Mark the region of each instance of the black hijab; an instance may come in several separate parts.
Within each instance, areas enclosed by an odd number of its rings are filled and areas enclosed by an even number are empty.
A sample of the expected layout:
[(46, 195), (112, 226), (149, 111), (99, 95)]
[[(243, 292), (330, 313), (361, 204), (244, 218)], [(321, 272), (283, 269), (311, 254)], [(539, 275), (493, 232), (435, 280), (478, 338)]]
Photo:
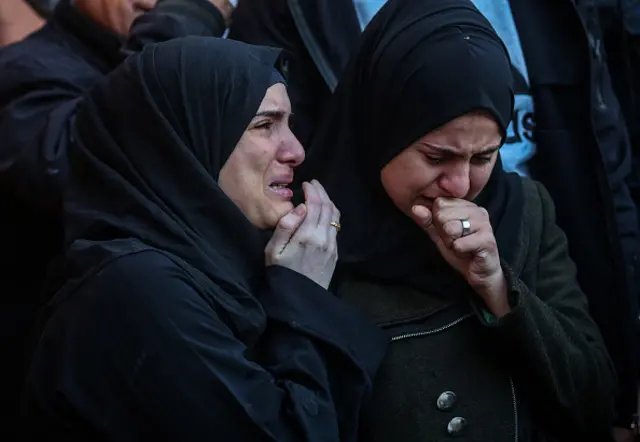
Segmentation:
[[(309, 156), (299, 175), (305, 178), (319, 178), (342, 213), (342, 229), (339, 239), (341, 267), (369, 278), (400, 279), (419, 288), (447, 295), (464, 285), (461, 277), (448, 266), (426, 234), (395, 207), (381, 185), (379, 172), (395, 156), (426, 134), (454, 119), (472, 111), (483, 110), (493, 115), (505, 137), (513, 106), (511, 66), (507, 50), (488, 22), (468, 0), (440, 0), (436, 2), (416, 0), (390, 0), (380, 11), (366, 29), (360, 43), (338, 87), (325, 119), (311, 147)], [(502, 258), (512, 260), (522, 211), (522, 190), (519, 178), (504, 172), (498, 160), (487, 185), (476, 202), (489, 210)]]
[(75, 144), (70, 154), (71, 168), (69, 191), (65, 199), (67, 240), (71, 245), (66, 261), (67, 273), (86, 274), (105, 261), (133, 252), (132, 241), (169, 253), (205, 275), (232, 296), (233, 303), (222, 300), (228, 311), (248, 328), (259, 319), (246, 321), (248, 312), (260, 310), (253, 294), (252, 281), (263, 274), (265, 233), (254, 227), (217, 184), (219, 172), (257, 111), (269, 87), (281, 80), (274, 67), (281, 51), (213, 38), (189, 37), (146, 47), (142, 52), (129, 58), (100, 85), (93, 89), (80, 107), (75, 125)]

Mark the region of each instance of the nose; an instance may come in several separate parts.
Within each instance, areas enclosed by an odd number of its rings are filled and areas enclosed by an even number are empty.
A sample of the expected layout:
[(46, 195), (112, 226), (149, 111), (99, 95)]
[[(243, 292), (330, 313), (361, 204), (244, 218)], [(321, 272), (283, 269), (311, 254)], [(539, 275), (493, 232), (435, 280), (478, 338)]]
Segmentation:
[(282, 141), (280, 148), (279, 147), (278, 161), (285, 163), (293, 167), (299, 166), (305, 160), (305, 150), (293, 133), (289, 131), (289, 132)]
[(461, 199), (467, 196), (470, 190), (470, 166), (467, 162), (463, 164), (452, 165), (452, 167), (444, 172), (440, 178), (439, 183), (439, 187), (445, 192), (452, 197)]

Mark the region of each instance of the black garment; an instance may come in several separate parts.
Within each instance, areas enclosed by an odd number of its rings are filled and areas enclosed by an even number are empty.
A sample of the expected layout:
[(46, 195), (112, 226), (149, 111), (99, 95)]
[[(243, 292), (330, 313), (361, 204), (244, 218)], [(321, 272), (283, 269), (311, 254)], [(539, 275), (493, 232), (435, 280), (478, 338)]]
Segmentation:
[[(614, 408), (615, 372), (597, 327), (589, 314), (587, 302), (575, 279), (575, 266), (569, 257), (566, 238), (555, 222), (553, 202), (540, 184), (523, 178), (524, 197), (523, 214), (517, 240), (512, 246), (517, 252), (506, 272), (513, 311), (496, 321), (491, 321), (467, 303), (412, 289), (403, 284), (379, 284), (368, 280), (348, 279), (339, 284), (336, 294), (355, 305), (378, 323), (393, 341), (376, 378), (372, 399), (363, 411), (361, 438), (362, 442), (421, 442), (425, 441), (496, 442), (608, 442)], [(447, 426), (454, 417), (464, 417), (467, 426), (453, 437), (447, 435)], [(448, 390), (457, 396), (452, 408), (438, 407), (438, 400)]]
[[(567, 234), (571, 256), (578, 268), (578, 280), (589, 300), (591, 312), (602, 332), (620, 379), (619, 425), (627, 425), (636, 408), (637, 384), (635, 323), (633, 317), (637, 315), (636, 299), (640, 291), (638, 264), (638, 215), (625, 181), (629, 173), (629, 142), (621, 121), (619, 106), (612, 89), (597, 35), (594, 31), (587, 6), (591, 2), (511, 0), (511, 6), (529, 71), (531, 91), (538, 120), (534, 129), (537, 153), (531, 165), (533, 178), (543, 183), (557, 204), (557, 223)], [(268, 2), (246, 2), (235, 11), (231, 34), (236, 38), (256, 43), (279, 44), (283, 41), (291, 42), (286, 46), (298, 68), (289, 75), (292, 104), (304, 100), (305, 105), (294, 108), (299, 120), (315, 125), (335, 85), (323, 80), (327, 68), (338, 66), (332, 76), (339, 78), (350, 54), (357, 46), (357, 39), (341, 37), (356, 34), (359, 28), (351, 0), (272, 0)], [(294, 128), (304, 144), (309, 146), (315, 127)], [(275, 24), (267, 28), (250, 16), (257, 11), (261, 20)], [(326, 14), (315, 13), (322, 8)]]
[(54, 15), (42, 29), (20, 42), (0, 50), (0, 162), (0, 196), (2, 216), (0, 220), (0, 282), (0, 357), (5, 363), (5, 374), (0, 382), (0, 410), (0, 433), (13, 425), (18, 392), (23, 374), (23, 339), (29, 335), (47, 263), (59, 249), (62, 241), (60, 213), (61, 195), (66, 184), (67, 172), (67, 153), (71, 138), (70, 127), (85, 92), (120, 63), (125, 53), (132, 53), (147, 44), (186, 35), (221, 35), (225, 29), (221, 13), (206, 0), (162, 0), (156, 9), (140, 17), (135, 23), (127, 42), (103, 30), (64, 0), (59, 4)]
[[(606, 55), (607, 66), (611, 76), (611, 81), (621, 108), (630, 136), (632, 155), (632, 172), (627, 181), (633, 199), (636, 205), (640, 205), (640, 126), (638, 122), (640, 118), (640, 28), (640, 5), (637, 1), (597, 0), (594, 5), (602, 32), (602, 45), (601, 52)], [(635, 276), (640, 277), (640, 273)]]
[[(431, 282), (437, 274), (438, 290), (450, 296), (463, 290), (460, 277), (442, 258), (433, 243), (415, 223), (397, 209), (381, 185), (380, 170), (398, 154), (426, 134), (454, 119), (474, 111), (486, 111), (496, 120), (504, 139), (511, 117), (513, 102), (511, 67), (506, 49), (487, 21), (471, 3), (457, 0), (448, 0), (428, 4), (404, 0), (392, 0), (385, 5), (365, 30), (359, 48), (340, 81), (324, 120), (310, 148), (310, 153), (299, 174), (300, 179), (317, 178), (324, 184), (337, 207), (342, 208), (340, 246), (340, 265), (363, 276), (395, 279), (406, 278), (419, 287), (433, 289)], [(522, 207), (522, 193), (520, 177), (505, 173), (499, 162), (477, 202), (487, 208), (495, 226), (501, 252), (507, 257), (516, 238)]]
[[(474, 110), (486, 110), (493, 115), (504, 134), (512, 113), (511, 68), (506, 49), (480, 12), (465, 0), (443, 0), (436, 2), (389, 0), (367, 27), (351, 63), (347, 66), (307, 159), (310, 165), (301, 178), (318, 177), (341, 210), (340, 250), (345, 266), (335, 285), (340, 296), (357, 298), (358, 305), (367, 305), (367, 294), (386, 291), (378, 300), (385, 316), (379, 323), (396, 332), (392, 336), (405, 342), (395, 344), (384, 363), (396, 372), (385, 370), (376, 378), (374, 412), (362, 424), (371, 431), (361, 439), (388, 442), (398, 435), (399, 440), (444, 439), (446, 423), (438, 428), (433, 424), (446, 418), (433, 408), (435, 388), (448, 389), (446, 381), (462, 386), (458, 415), (469, 419), (470, 428), (461, 438), (468, 441), (515, 440), (514, 429), (522, 441), (545, 440), (535, 436), (540, 428), (564, 440), (607, 436), (612, 425), (615, 375), (597, 326), (589, 316), (586, 298), (579, 288), (564, 236), (555, 223), (552, 203), (540, 186), (527, 181), (528, 195), (524, 198), (522, 177), (494, 168), (490, 182), (476, 202), (488, 209), (497, 240), (507, 283), (511, 312), (497, 320), (484, 312), (480, 298), (444, 260), (424, 231), (394, 206), (380, 185), (380, 171), (389, 160), (421, 137), (457, 117)], [(421, 309), (436, 302), (445, 307), (455, 304), (463, 310), (442, 321), (428, 317)], [(413, 288), (420, 292), (412, 297), (419, 308), (403, 318), (401, 327), (392, 313), (406, 306), (397, 296)], [(422, 400), (405, 401), (412, 391), (430, 383)], [(516, 427), (509, 376), (519, 397)], [(484, 420), (491, 405), (500, 403), (500, 414)], [(349, 289), (343, 284), (364, 279), (364, 287)], [(481, 379), (497, 387), (494, 391), (486, 386), (469, 388)], [(458, 351), (468, 345), (476, 348), (465, 359)], [(430, 358), (443, 359), (440, 363), (425, 364)], [(469, 318), (469, 327), (457, 323)], [(410, 356), (398, 357), (404, 351)]]
[(32, 438), (60, 436), (67, 440), (133, 441), (137, 440), (342, 441), (355, 440), (361, 404), (370, 391), (372, 379), (388, 344), (378, 329), (364, 321), (339, 300), (305, 276), (281, 267), (264, 268), (265, 233), (254, 227), (217, 184), (218, 175), (273, 82), (273, 71), (281, 51), (217, 39), (190, 37), (148, 47), (131, 57), (92, 92), (79, 111), (75, 126), (76, 145), (70, 150), (71, 174), (65, 208), (69, 242), (61, 279), (68, 281), (47, 306), (45, 322), (26, 385), (27, 423)]
[(322, 112), (338, 82), (341, 71), (347, 63), (360, 35), (360, 29), (356, 13), (351, 1), (325, 0), (271, 0), (267, 1), (240, 1), (234, 13), (229, 38), (250, 43), (282, 48), (291, 55), (288, 65), (283, 73), (287, 78), (288, 88), (292, 106), (296, 113), (293, 126), (294, 133), (305, 147), (309, 145), (314, 131), (322, 116)]

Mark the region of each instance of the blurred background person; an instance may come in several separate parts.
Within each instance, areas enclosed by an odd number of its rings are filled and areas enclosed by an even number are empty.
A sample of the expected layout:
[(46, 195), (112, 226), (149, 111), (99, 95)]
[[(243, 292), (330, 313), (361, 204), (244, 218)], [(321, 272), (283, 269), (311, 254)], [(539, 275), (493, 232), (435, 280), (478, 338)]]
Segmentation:
[(62, 243), (61, 198), (65, 188), (67, 175), (67, 153), (72, 140), (71, 128), (78, 107), (88, 89), (118, 66), (127, 54), (137, 52), (146, 45), (188, 35), (219, 36), (226, 30), (231, 10), (230, 4), (224, 0), (161, 0), (156, 7), (156, 0), (61, 0), (44, 26), (24, 39), (0, 50), (0, 185), (0, 198), (3, 215), (0, 220), (0, 255), (3, 265), (0, 269), (1, 292), (0, 299), (0, 355), (9, 374), (3, 377), (0, 385), (2, 408), (0, 431), (12, 431), (24, 369), (24, 350), (39, 304), (40, 288), (50, 262), (59, 251)]
[(0, 3), (0, 47), (22, 40), (26, 36), (40, 28), (44, 23), (43, 18), (31, 7), (23, 0), (3, 0)]

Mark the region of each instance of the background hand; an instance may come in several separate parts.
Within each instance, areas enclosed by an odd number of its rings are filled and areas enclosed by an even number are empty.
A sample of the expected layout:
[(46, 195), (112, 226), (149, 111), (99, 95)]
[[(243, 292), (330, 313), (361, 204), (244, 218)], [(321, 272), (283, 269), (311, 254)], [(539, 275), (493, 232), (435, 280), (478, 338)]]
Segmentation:
[(326, 289), (328, 288), (334, 272), (338, 256), (337, 249), (337, 230), (330, 222), (339, 222), (340, 214), (320, 183), (314, 180), (310, 183), (302, 183), (306, 202), (296, 207), (293, 211), (281, 218), (270, 241), (265, 250), (267, 266), (277, 265), (291, 269), (306, 276)]
[(233, 4), (228, 0), (209, 0), (221, 13), (225, 21), (227, 27), (230, 26), (232, 14), (234, 10)]

